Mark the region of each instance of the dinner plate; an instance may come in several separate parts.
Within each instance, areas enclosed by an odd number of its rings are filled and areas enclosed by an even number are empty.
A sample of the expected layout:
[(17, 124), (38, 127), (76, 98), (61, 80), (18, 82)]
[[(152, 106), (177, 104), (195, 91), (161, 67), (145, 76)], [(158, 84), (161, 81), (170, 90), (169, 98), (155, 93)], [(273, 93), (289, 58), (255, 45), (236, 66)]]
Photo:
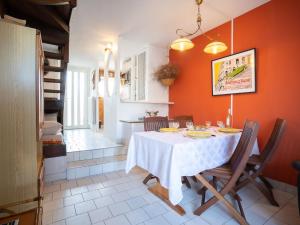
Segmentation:
[(198, 131), (187, 131), (186, 134), (186, 136), (193, 138), (207, 138), (212, 136), (214, 135), (210, 132)]
[(230, 133), (238, 133), (242, 131), (242, 129), (232, 128), (222, 128), (218, 129), (219, 132)]
[(177, 132), (180, 130), (177, 128), (160, 128), (160, 130), (158, 131), (163, 132)]

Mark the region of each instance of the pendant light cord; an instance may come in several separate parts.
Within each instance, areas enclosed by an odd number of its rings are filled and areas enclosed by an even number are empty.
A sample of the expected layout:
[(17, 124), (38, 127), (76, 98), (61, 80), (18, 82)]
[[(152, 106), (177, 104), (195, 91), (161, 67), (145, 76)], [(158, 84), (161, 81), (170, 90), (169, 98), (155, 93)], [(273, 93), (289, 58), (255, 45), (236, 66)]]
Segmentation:
[[(231, 22), (231, 54), (235, 53), (234, 52), (234, 20), (232, 17)], [(232, 119), (231, 124), (232, 122), (232, 127), (234, 126), (233, 123), (234, 125), (233, 120), (234, 122), (233, 111), (233, 106), (234, 96), (232, 93), (230, 96), (230, 107)]]
[(202, 21), (201, 14), (200, 6), (202, 2), (203, 1), (199, 2), (196, 1), (197, 7), (198, 7), (197, 20), (197, 27), (196, 31), (192, 32), (192, 33), (184, 31), (182, 28), (177, 29), (176, 32), (177, 35), (181, 37), (179, 38), (184, 38), (195, 35), (200, 29), (202, 34), (201, 25)]

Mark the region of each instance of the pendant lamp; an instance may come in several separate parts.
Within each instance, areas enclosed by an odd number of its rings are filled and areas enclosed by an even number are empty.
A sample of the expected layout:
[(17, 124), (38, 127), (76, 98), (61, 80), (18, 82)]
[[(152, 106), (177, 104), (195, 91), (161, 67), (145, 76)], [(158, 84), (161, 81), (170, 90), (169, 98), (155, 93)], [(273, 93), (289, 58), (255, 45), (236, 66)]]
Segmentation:
[[(198, 8), (197, 21), (197, 29), (193, 32), (192, 33), (186, 32), (182, 29), (178, 29), (177, 28), (176, 33), (179, 37), (179, 38), (173, 41), (170, 47), (174, 50), (179, 51), (185, 51), (193, 48), (194, 47), (194, 43), (189, 39), (188, 38), (198, 33), (200, 30), (202, 34), (201, 25), (202, 20), (200, 10), (200, 6), (203, 2), (203, 0), (195, 0)], [(202, 35), (205, 35), (209, 40), (213, 41), (207, 45), (204, 49), (204, 52), (210, 54), (217, 54), (226, 50), (227, 48), (226, 44), (222, 42), (216, 41), (215, 41), (211, 38), (205, 34)]]

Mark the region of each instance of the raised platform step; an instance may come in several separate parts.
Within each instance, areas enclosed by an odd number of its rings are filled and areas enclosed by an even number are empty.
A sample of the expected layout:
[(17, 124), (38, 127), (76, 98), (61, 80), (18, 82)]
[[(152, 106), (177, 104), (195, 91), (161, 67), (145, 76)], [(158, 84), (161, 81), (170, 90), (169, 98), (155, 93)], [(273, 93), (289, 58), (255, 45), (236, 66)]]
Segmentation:
[(67, 164), (67, 178), (68, 180), (80, 178), (97, 175), (100, 175), (107, 172), (111, 172), (115, 171), (124, 170), (126, 165), (126, 155), (121, 155), (117, 156), (113, 156), (98, 158), (99, 159), (84, 160), (69, 162)]
[[(107, 147), (96, 149), (89, 150), (73, 151), (70, 152), (68, 148), (67, 151), (67, 161), (70, 162), (82, 160), (84, 160), (99, 159), (103, 157), (117, 156), (122, 155), (126, 155), (128, 147), (127, 146), (115, 145), (116, 146)], [(69, 146), (66, 147), (69, 148)]]
[(126, 155), (120, 155), (118, 156), (111, 156), (99, 158), (97, 159), (83, 160), (68, 162), (67, 165), (68, 168), (76, 168), (92, 166), (97, 165), (113, 162), (115, 161), (126, 160)]

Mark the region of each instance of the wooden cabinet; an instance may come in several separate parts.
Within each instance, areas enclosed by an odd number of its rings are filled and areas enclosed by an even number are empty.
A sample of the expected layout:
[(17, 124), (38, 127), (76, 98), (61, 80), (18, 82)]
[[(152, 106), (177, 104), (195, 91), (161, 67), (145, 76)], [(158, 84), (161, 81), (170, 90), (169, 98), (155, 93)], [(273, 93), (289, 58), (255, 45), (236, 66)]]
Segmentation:
[(13, 213), (21, 213), (33, 209), (37, 209), (39, 205), (39, 171), (42, 167), (42, 151), (40, 141), (40, 130), (42, 122), (42, 100), (41, 92), (42, 64), (43, 56), (42, 58), (41, 39), (37, 30), (22, 26), (8, 23), (0, 21), (0, 81), (0, 100), (1, 104), (0, 115), (0, 185), (0, 209), (9, 209)]

